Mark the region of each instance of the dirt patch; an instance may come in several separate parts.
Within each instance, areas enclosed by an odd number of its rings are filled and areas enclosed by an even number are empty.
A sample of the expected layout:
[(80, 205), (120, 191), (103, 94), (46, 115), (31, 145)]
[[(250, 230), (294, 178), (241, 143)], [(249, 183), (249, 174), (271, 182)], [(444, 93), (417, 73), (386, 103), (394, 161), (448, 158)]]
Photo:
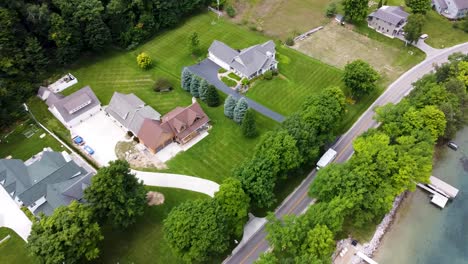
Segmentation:
[(130, 166), (134, 168), (148, 168), (165, 169), (168, 167), (158, 159), (143, 146), (138, 144), (134, 141), (121, 141), (117, 143), (115, 150), (117, 157), (122, 160), (129, 162)]
[(164, 203), (164, 199), (165, 199), (163, 194), (158, 192), (150, 191), (149, 193), (148, 191), (146, 198), (147, 198), (147, 202), (149, 206), (160, 205)]
[[(331, 22), (322, 29), (304, 40), (296, 42), (294, 48), (310, 56), (342, 69), (349, 62), (357, 59), (361, 59), (369, 63), (385, 78), (389, 80), (394, 80), (404, 72), (404, 68), (398, 65), (398, 59), (402, 52), (398, 48), (390, 46), (378, 41), (372, 39), (353, 31), (350, 28), (344, 27), (335, 22)], [(410, 56), (410, 54), (404, 54)]]

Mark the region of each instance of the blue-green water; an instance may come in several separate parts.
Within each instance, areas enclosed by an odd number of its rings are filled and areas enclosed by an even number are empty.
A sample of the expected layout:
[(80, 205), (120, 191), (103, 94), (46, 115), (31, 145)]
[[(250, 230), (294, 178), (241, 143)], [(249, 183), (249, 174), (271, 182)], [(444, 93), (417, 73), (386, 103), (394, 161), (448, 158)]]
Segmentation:
[(442, 210), (430, 203), (430, 199), (427, 193), (419, 189), (408, 196), (406, 200), (402, 203), (392, 226), (385, 236), (379, 249), (374, 258), (380, 264), (460, 264), (468, 263), (468, 127), (458, 132), (454, 140), (460, 147), (458, 151), (454, 151), (446, 147), (442, 148), (438, 161), (434, 164), (433, 175), (459, 189), (459, 195)]

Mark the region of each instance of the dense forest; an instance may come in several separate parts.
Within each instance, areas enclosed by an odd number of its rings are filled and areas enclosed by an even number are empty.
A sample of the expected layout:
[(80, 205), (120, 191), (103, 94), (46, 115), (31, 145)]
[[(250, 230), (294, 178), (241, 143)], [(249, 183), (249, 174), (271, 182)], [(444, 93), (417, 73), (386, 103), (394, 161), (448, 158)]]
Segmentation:
[(34, 93), (45, 76), (47, 71), (59, 66), (66, 65), (74, 61), (85, 51), (99, 51), (111, 44), (128, 49), (134, 48), (143, 41), (161, 30), (175, 25), (185, 16), (197, 11), (212, 0), (34, 0), (0, 0), (0, 128), (5, 128), (20, 116), (22, 110), (20, 105)]

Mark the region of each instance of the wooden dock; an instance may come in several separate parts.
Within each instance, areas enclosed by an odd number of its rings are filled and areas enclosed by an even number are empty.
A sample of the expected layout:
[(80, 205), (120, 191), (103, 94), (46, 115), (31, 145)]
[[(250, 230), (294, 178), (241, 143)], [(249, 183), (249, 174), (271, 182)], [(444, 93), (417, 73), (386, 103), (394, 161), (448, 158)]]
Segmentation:
[(441, 208), (444, 208), (447, 203), (449, 199), (454, 199), (458, 193), (459, 191), (458, 189), (431, 175), (430, 179), (430, 183), (426, 184), (418, 183), (417, 186), (433, 194), (433, 196), (431, 200), (431, 202), (435, 204)]

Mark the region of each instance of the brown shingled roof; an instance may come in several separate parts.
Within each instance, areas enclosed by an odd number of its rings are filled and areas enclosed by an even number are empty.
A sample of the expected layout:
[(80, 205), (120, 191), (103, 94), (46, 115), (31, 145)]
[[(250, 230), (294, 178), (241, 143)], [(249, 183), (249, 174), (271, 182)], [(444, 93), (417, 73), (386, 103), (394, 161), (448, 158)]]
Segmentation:
[(145, 146), (151, 149), (155, 150), (165, 142), (173, 137), (173, 133), (167, 123), (162, 123), (158, 121), (150, 119), (145, 119), (137, 136), (144, 142)]

